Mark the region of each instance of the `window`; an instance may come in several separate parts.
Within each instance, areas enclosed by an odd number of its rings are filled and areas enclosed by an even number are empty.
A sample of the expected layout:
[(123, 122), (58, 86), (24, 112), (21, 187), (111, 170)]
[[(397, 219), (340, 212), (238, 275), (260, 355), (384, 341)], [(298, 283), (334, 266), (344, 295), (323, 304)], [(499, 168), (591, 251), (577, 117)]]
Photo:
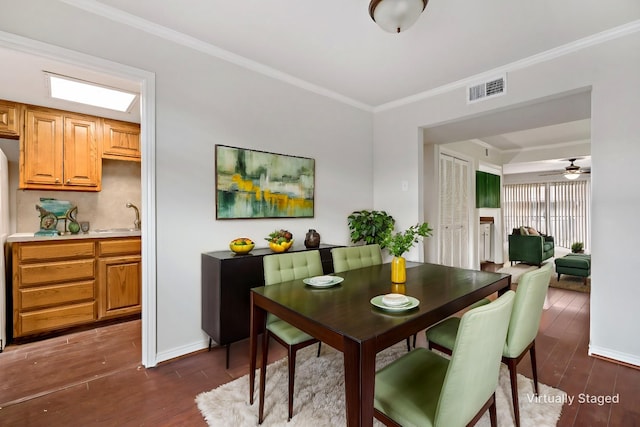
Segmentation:
[(557, 246), (568, 248), (575, 242), (583, 242), (586, 250), (590, 247), (590, 182), (581, 180), (546, 183), (524, 184), (515, 184), (505, 185), (504, 205), (504, 218), (506, 230), (506, 234), (510, 234), (512, 229), (522, 226), (529, 226), (553, 237)]

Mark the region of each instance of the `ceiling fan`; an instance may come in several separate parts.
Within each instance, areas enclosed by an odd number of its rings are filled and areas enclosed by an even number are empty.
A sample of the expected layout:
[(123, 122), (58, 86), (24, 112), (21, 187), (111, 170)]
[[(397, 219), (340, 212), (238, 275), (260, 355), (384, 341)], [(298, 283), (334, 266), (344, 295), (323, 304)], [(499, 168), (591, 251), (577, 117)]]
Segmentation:
[(562, 175), (566, 178), (572, 180), (576, 179), (582, 174), (590, 174), (592, 170), (588, 169), (584, 169), (579, 166), (574, 164), (574, 162), (580, 159), (576, 158), (572, 158), (564, 160), (571, 163), (567, 166), (566, 166), (564, 171), (560, 171), (552, 173), (544, 174), (539, 175), (541, 176)]

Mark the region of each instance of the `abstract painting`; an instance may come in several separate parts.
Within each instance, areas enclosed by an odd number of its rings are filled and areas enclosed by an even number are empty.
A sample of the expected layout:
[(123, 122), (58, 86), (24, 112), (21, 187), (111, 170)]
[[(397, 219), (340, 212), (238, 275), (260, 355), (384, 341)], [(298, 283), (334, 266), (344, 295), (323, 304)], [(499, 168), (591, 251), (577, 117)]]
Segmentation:
[(276, 218), (289, 218), (314, 217), (315, 163), (314, 159), (219, 145), (215, 146), (216, 192), (216, 219)]

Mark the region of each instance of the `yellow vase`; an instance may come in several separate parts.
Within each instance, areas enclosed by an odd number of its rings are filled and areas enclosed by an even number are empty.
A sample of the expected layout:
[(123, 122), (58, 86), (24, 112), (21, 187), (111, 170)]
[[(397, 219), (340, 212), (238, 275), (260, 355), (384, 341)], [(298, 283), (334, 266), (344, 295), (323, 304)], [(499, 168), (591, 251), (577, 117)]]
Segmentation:
[(392, 283), (391, 288), (391, 292), (393, 293), (402, 294), (406, 294), (406, 285), (403, 283)]
[(406, 283), (406, 263), (405, 258), (401, 257), (393, 257), (391, 264), (391, 281), (394, 283)]

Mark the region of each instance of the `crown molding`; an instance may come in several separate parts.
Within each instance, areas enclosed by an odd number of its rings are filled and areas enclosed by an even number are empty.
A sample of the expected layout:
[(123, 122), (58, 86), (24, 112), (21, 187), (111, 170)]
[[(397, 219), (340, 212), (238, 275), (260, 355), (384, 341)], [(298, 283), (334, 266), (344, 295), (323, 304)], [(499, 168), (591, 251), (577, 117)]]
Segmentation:
[(520, 60), (423, 92), (376, 106), (371, 106), (265, 65), (233, 53), (179, 32), (143, 19), (115, 8), (103, 4), (95, 0), (59, 0), (69, 5), (137, 29), (156, 36), (182, 45), (264, 75), (306, 90), (338, 101), (362, 110), (375, 113), (393, 109), (448, 92), (500, 74), (511, 72), (554, 59), (577, 51), (640, 31), (640, 20), (636, 20), (626, 24), (603, 31)]
[(131, 27), (166, 40), (170, 41), (223, 60), (244, 68), (289, 84), (319, 95), (336, 100), (340, 102), (368, 112), (373, 112), (373, 107), (335, 92), (285, 73), (273, 68), (223, 49), (198, 39), (141, 18), (112, 7), (103, 4), (95, 0), (61, 0), (59, 1), (102, 17)]
[(374, 107), (374, 113), (390, 110), (398, 107), (406, 105), (473, 84), (482, 81), (500, 74), (504, 74), (522, 69), (582, 50), (586, 48), (635, 33), (640, 31), (640, 19), (635, 21), (594, 34), (540, 53), (482, 73), (475, 75), (426, 91)]

